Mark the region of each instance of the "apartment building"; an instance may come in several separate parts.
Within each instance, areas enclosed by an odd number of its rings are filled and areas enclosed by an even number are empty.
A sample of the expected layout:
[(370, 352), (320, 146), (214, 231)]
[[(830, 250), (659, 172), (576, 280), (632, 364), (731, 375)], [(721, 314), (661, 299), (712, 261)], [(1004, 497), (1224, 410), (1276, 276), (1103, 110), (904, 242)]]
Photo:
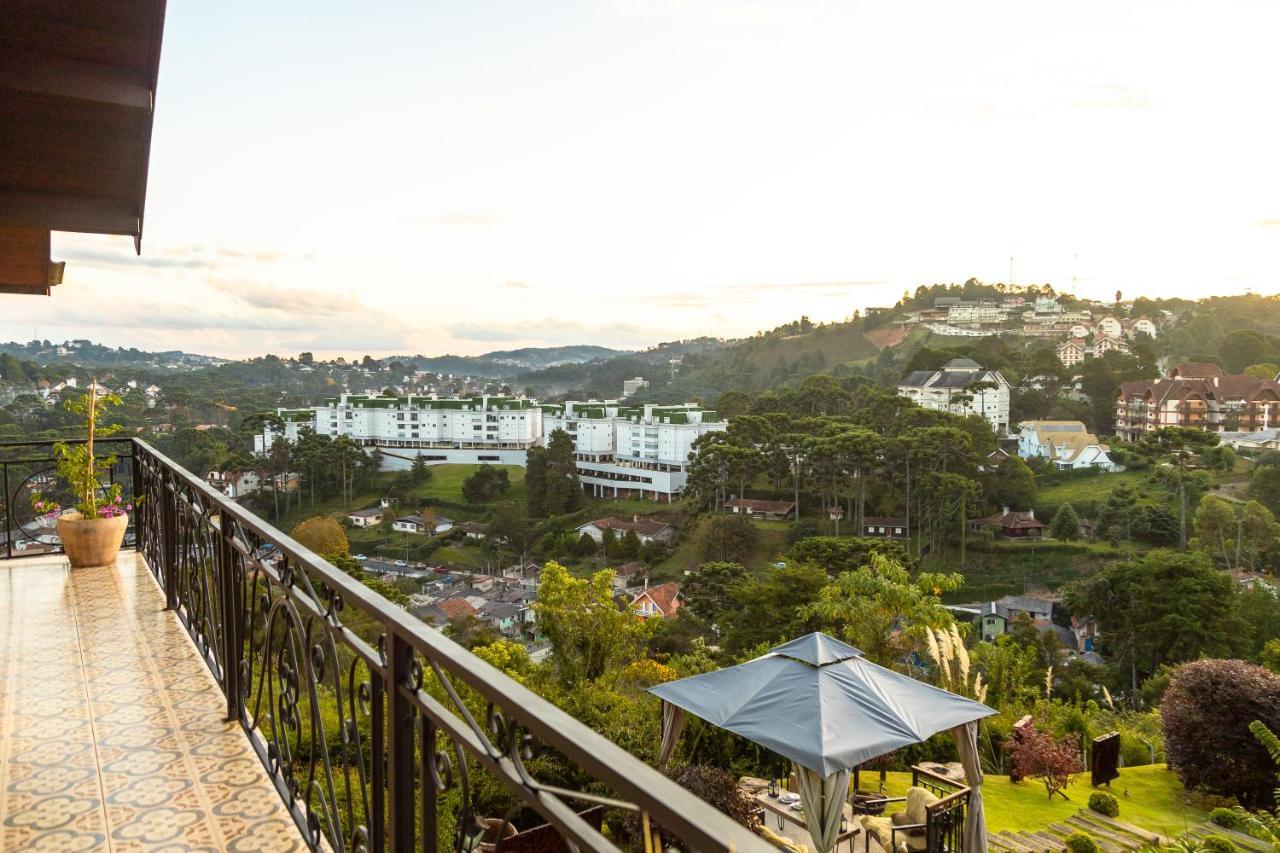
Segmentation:
[(323, 435), (349, 437), (362, 445), (379, 447), (392, 468), (406, 468), (419, 454), (431, 462), (525, 464), (525, 452), (542, 439), (542, 411), (535, 401), (521, 397), (489, 396), (443, 398), (432, 396), (391, 397), (346, 394), (327, 399), (323, 405), (306, 409), (278, 410), (284, 429), (279, 433), (267, 428), (255, 438), (255, 450), (261, 454), (279, 434), (292, 443), (304, 427)]
[(578, 472), (584, 488), (596, 497), (637, 497), (669, 500), (684, 489), (693, 443), (698, 437), (709, 432), (726, 429), (727, 425), (715, 412), (692, 404), (626, 406), (614, 401), (587, 401), (542, 406), (543, 435), (548, 436), (559, 428), (574, 438)]
[(1185, 363), (1179, 365), (1164, 378), (1126, 382), (1118, 390), (1116, 400), (1116, 434), (1129, 441), (1138, 440), (1146, 433), (1168, 426), (1176, 426), (1216, 432), (1257, 432), (1280, 426), (1280, 384), (1274, 379), (1265, 380), (1246, 375), (1225, 375), (1217, 365), (1206, 363)]
[(999, 437), (1008, 435), (1010, 404), (1010, 384), (998, 371), (986, 370), (970, 358), (958, 358), (950, 361), (939, 370), (912, 371), (898, 383), (897, 393), (922, 407), (964, 416), (976, 414), (985, 418)]

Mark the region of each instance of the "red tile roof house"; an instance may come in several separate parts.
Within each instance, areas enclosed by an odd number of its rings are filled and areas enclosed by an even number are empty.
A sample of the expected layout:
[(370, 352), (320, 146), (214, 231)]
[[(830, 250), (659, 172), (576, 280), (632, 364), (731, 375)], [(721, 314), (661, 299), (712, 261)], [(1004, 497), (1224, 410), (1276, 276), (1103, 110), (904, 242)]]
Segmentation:
[(634, 531), (641, 542), (669, 542), (674, 534), (675, 528), (668, 524), (634, 516), (632, 521), (628, 522), (614, 517), (594, 520), (578, 527), (575, 531), (581, 534), (585, 533), (598, 543), (602, 542), (605, 529), (612, 529), (616, 536), (621, 537), (629, 531)]
[(794, 514), (795, 508), (795, 502), (733, 498), (725, 502), (726, 510), (734, 514), (739, 514), (771, 520), (783, 520)]
[(1002, 513), (971, 521), (971, 530), (978, 531), (989, 528), (993, 529), (998, 536), (1011, 539), (1037, 539), (1042, 538), (1044, 530), (1047, 526), (1035, 518), (1034, 510), (1024, 512), (1012, 511), (1005, 507)]
[(675, 618), (681, 605), (679, 587), (676, 582), (667, 582), (656, 586), (647, 588), (632, 599), (632, 609), (644, 618), (657, 617), (668, 619)]

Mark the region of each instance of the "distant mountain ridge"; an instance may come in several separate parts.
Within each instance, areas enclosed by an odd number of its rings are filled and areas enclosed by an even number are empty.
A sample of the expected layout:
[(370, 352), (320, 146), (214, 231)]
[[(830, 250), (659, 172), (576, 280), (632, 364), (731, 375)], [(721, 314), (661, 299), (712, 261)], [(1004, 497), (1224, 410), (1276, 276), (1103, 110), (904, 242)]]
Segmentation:
[(629, 355), (628, 351), (584, 344), (550, 347), (533, 347), (491, 352), (476, 356), (447, 355), (430, 357), (419, 354), (390, 356), (381, 360), (411, 364), (419, 369), (439, 373), (491, 377), (506, 377), (521, 373), (565, 365), (572, 365)]

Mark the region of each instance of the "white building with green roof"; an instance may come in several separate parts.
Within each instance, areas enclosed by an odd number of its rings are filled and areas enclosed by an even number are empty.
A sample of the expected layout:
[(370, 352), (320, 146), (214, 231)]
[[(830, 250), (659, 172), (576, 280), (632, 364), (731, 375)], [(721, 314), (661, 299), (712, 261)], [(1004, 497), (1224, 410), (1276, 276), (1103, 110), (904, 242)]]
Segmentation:
[(485, 395), (460, 398), (425, 396), (394, 397), (346, 394), (324, 400), (324, 404), (306, 409), (277, 410), (284, 425), (283, 433), (267, 430), (255, 437), (255, 450), (264, 452), (279, 434), (292, 443), (305, 427), (332, 438), (345, 435), (363, 445), (378, 447), (387, 459), (387, 468), (407, 467), (418, 454), (433, 462), (524, 464), (526, 450), (541, 441), (542, 408), (529, 398)]
[(648, 404), (629, 406), (613, 401), (587, 401), (542, 406), (544, 437), (559, 428), (574, 438), (578, 473), (584, 488), (595, 497), (638, 497), (667, 501), (684, 489), (693, 442), (705, 433), (726, 429), (727, 425), (715, 412), (693, 404), (665, 405)]

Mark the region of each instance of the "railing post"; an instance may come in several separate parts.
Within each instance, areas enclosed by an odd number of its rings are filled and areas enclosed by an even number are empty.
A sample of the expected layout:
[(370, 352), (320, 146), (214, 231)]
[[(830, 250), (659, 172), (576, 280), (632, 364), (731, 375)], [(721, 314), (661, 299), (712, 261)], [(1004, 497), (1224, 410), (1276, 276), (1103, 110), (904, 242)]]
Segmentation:
[(425, 849), (433, 851), (437, 850), (437, 797), (438, 793), (432, 768), (435, 762), (436, 727), (433, 721), (425, 715), (420, 715), (419, 720), (420, 742), (419, 746), (420, 766), (419, 796), (421, 800), (420, 825)]
[(166, 609), (177, 610), (176, 578), (178, 566), (177, 498), (176, 491), (167, 474), (162, 476), (157, 492), (160, 496), (159, 518), (161, 531), (161, 557), (166, 605)]
[(144, 538), (145, 523), (142, 516), (146, 510), (144, 506), (145, 502), (140, 500), (142, 493), (142, 479), (139, 444), (135, 440), (130, 440), (131, 483), (133, 511), (132, 521), (134, 526), (135, 548), (137, 552), (145, 557), (147, 553), (147, 544)]
[(13, 520), (12, 503), (15, 496), (10, 494), (9, 485), (9, 469), (6, 461), (0, 465), (3, 470), (3, 497), (5, 509), (5, 532), (6, 558), (13, 559), (13, 539), (15, 535), (15, 526)]
[(387, 728), (387, 794), (389, 799), (388, 832), (388, 850), (412, 850), (414, 839), (415, 810), (414, 759), (414, 739), (415, 731), (413, 707), (401, 691), (410, 685), (411, 647), (397, 635), (391, 634), (388, 639)]
[(226, 696), (226, 721), (237, 721), (241, 720), (240, 705), (241, 690), (240, 681), (240, 661), (244, 650), (240, 634), (241, 596), (240, 582), (235, 571), (235, 557), (231, 536), (229, 519), (225, 516), (219, 516), (219, 530), (215, 570), (221, 597), (223, 644), (223, 686)]

